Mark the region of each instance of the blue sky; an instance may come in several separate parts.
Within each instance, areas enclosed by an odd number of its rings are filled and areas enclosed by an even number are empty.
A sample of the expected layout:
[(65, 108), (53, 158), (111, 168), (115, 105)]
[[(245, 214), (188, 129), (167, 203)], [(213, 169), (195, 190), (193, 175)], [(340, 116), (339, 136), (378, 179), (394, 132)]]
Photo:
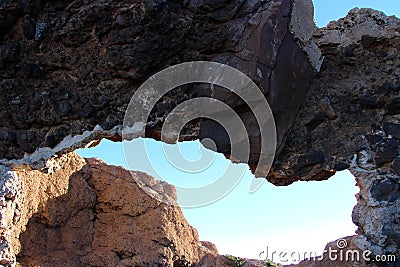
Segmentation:
[(328, 22), (344, 17), (348, 12), (350, 10), (355, 7), (360, 7), (371, 8), (383, 11), (388, 15), (396, 15), (398, 18), (400, 14), (400, 1), (396, 0), (337, 0), (314, 0), (315, 18), (318, 27), (322, 27), (326, 26)]
[[(276, 250), (320, 252), (328, 242), (344, 236), (353, 234), (356, 228), (351, 221), (351, 211), (356, 202), (354, 196), (358, 191), (355, 182), (354, 177), (345, 172), (338, 175), (325, 182), (299, 182), (287, 187), (277, 187), (266, 182), (253, 194), (248, 193), (252, 176), (246, 164), (234, 164), (239, 173), (244, 173), (242, 180), (227, 196), (211, 204), (197, 208), (183, 208), (184, 215), (192, 226), (198, 230), (201, 240), (213, 241), (217, 246), (221, 254), (230, 254), (250, 258), (258, 258), (260, 253), (268, 247)], [(224, 171), (227, 165), (232, 164), (220, 154), (216, 154), (215, 159), (208, 169), (196, 174), (181, 171), (170, 165), (168, 161), (163, 155), (162, 143), (149, 139), (145, 139), (146, 149), (154, 168), (147, 167), (145, 157), (140, 154), (131, 154), (133, 164), (128, 165), (131, 169), (143, 171), (174, 184), (183, 186), (207, 184), (218, 178)], [(77, 151), (82, 157), (99, 157), (109, 164), (128, 167), (124, 158), (122, 143), (115, 143), (104, 139), (97, 147)], [(178, 143), (183, 155), (189, 160), (195, 160), (200, 157), (201, 146), (198, 141)], [(143, 138), (129, 142), (132, 146), (130, 151), (139, 151), (133, 147), (143, 142)]]
[[(219, 250), (220, 254), (232, 254), (238, 256), (250, 258), (258, 258), (261, 251), (265, 251), (267, 246), (270, 250), (321, 252), (325, 244), (338, 238), (353, 234), (356, 228), (351, 219), (351, 213), (356, 201), (354, 195), (358, 192), (354, 177), (347, 172), (339, 173), (329, 180), (322, 182), (299, 182), (287, 187), (277, 187), (265, 182), (260, 189), (252, 194), (247, 193), (253, 176), (246, 165), (234, 165), (240, 173), (244, 173), (243, 178), (237, 186), (226, 196), (218, 201), (199, 208), (183, 208), (184, 215), (192, 226), (196, 227), (200, 235), (201, 240), (207, 240), (215, 243)], [(151, 140), (146, 140), (146, 148), (151, 162), (156, 164), (145, 164), (144, 155), (132, 153), (131, 157), (134, 163), (130, 164), (130, 168), (147, 172), (156, 177), (178, 185), (190, 185), (194, 186), (209, 183), (220, 176), (230, 163), (222, 155), (216, 154), (211, 164), (203, 172), (192, 174), (180, 170), (170, 165), (164, 156), (161, 143)], [(330, 21), (345, 16), (352, 7), (369, 7), (383, 11), (389, 15), (400, 15), (400, 0), (371, 0), (347, 1), (314, 0), (315, 14), (317, 25), (323, 27)], [(124, 157), (122, 143), (115, 143), (105, 140), (95, 148), (78, 150), (78, 154), (85, 157), (94, 157), (101, 158), (109, 164), (127, 167)], [(201, 148), (198, 142), (185, 142), (180, 144), (181, 151), (187, 159), (194, 160), (201, 156)]]

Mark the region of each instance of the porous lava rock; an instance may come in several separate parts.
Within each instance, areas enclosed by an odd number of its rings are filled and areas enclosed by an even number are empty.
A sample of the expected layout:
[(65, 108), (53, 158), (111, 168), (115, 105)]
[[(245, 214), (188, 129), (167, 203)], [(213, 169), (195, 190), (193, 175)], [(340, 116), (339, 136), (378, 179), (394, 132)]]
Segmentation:
[(329, 177), (336, 171), (348, 169), (353, 173), (361, 192), (357, 195), (357, 204), (353, 212), (353, 221), (358, 227), (359, 237), (353, 242), (362, 249), (369, 249), (377, 255), (394, 254), (399, 258), (400, 239), (399, 218), (400, 205), (399, 176), (399, 138), (397, 134), (400, 111), (397, 107), (400, 91), (400, 61), (398, 54), (400, 44), (399, 19), (371, 9), (356, 9), (350, 11), (345, 18), (329, 23), (326, 28), (316, 30), (314, 37), (322, 51), (324, 62), (320, 72), (312, 83), (306, 100), (289, 132), (284, 149), (277, 158), (269, 179), (272, 183), (284, 185), (299, 179), (314, 179), (321, 180)]
[[(255, 81), (271, 106), (277, 126), (277, 155), (267, 180), (277, 185), (287, 185), (298, 180), (326, 180), (338, 170), (351, 169), (361, 190), (353, 214), (353, 221), (358, 227), (356, 245), (361, 249), (369, 248), (376, 254), (399, 254), (399, 176), (400, 172), (399, 139), (400, 112), (399, 33), (400, 23), (398, 19), (370, 9), (354, 9), (344, 18), (318, 29), (313, 25), (312, 2), (304, 0), (234, 1), (135, 1), (21, 1), (11, 0), (0, 3), (0, 105), (0, 161), (4, 166), (2, 184), (3, 209), (7, 210), (18, 194), (24, 194), (13, 171), (4, 171), (7, 168), (20, 168), (27, 171), (30, 167), (44, 170), (47, 161), (77, 148), (95, 144), (102, 137), (120, 140), (123, 116), (130, 98), (143, 81), (159, 70), (177, 63), (195, 60), (210, 60), (225, 63), (242, 71)], [(249, 165), (253, 168), (259, 156), (259, 130), (252, 127), (254, 121), (242, 102), (223, 89), (213, 91), (201, 86), (181, 88), (162, 99), (154, 108), (147, 125), (147, 137), (159, 139), (163, 117), (178, 103), (197, 96), (210, 96), (229, 104), (247, 124), (252, 145)], [(188, 123), (181, 140), (212, 137), (219, 129), (202, 121)], [(12, 213), (4, 216), (4, 222), (14, 221)], [(229, 140), (222, 138), (220, 147), (228, 147)], [(15, 178), (17, 183), (10, 189), (8, 183)], [(11, 253), (6, 245), (1, 253)], [(229, 153), (221, 148), (218, 152)], [(321, 51), (324, 60), (321, 66)]]
[[(321, 53), (312, 38), (314, 28), (312, 0), (224, 1), (163, 1), (159, 0), (123, 1), (13, 1), (3, 2), (0, 6), (0, 23), (2, 27), (0, 42), (0, 104), (3, 108), (0, 113), (0, 158), (17, 159), (34, 152), (38, 148), (55, 148), (65, 137), (79, 135), (99, 127), (105, 131), (121, 126), (128, 103), (139, 86), (154, 73), (174, 64), (196, 60), (209, 60), (224, 63), (241, 70), (254, 80), (270, 103), (275, 115), (279, 145), (283, 144), (285, 136), (305, 98), (310, 83), (321, 64)], [(229, 104), (243, 119), (252, 133), (251, 163), (257, 162), (259, 154), (259, 134), (253, 127), (254, 118), (250, 115), (242, 100), (226, 90), (190, 86), (176, 89), (174, 93), (165, 96), (154, 108), (147, 125), (147, 137), (159, 138), (159, 134), (164, 117), (176, 104), (197, 96), (209, 96)], [(204, 135), (199, 136), (199, 122), (187, 125), (183, 139), (214, 137), (217, 127), (206, 123), (202, 125)], [(229, 140), (221, 139), (219, 152), (228, 153)], [(121, 137), (104, 134), (105, 137), (116, 139)]]

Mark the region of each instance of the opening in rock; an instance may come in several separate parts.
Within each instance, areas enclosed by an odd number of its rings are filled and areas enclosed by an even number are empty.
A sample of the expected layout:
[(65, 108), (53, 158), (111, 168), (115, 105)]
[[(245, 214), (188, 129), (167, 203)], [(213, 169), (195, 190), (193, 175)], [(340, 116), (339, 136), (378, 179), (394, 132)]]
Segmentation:
[[(246, 164), (234, 164), (238, 172), (244, 172), (243, 179), (224, 197), (213, 203), (198, 208), (182, 208), (183, 212), (189, 223), (197, 229), (201, 240), (208, 240), (216, 244), (220, 254), (230, 254), (247, 258), (264, 259), (267, 247), (270, 252), (274, 250), (280, 251), (311, 252), (321, 254), (326, 244), (341, 237), (355, 234), (356, 227), (351, 220), (351, 212), (356, 203), (355, 195), (358, 191), (354, 178), (348, 171), (343, 171), (326, 181), (298, 182), (286, 187), (278, 187), (266, 182), (254, 194), (249, 194), (249, 187), (253, 176)], [(171, 166), (163, 154), (162, 143), (146, 138), (148, 156), (153, 162), (155, 168), (147, 168), (142, 164), (142, 159), (146, 155), (137, 155), (137, 161), (136, 170), (147, 172), (153, 176), (173, 184), (192, 186), (196, 186), (209, 183), (220, 176), (227, 165), (233, 164), (222, 155), (208, 151), (216, 155), (213, 161), (206, 169), (198, 173), (191, 173), (180, 170), (175, 166)], [(122, 144), (105, 140), (94, 148), (78, 150), (78, 154), (84, 157), (98, 157), (110, 164), (127, 167), (122, 150)], [(191, 160), (195, 160), (200, 156), (201, 144), (197, 141), (179, 143), (182, 154)]]
[[(0, 265), (14, 265), (12, 258), (18, 253), (18, 261), (26, 265), (54, 266), (67, 259), (72, 266), (83, 265), (98, 266), (109, 265), (127, 266), (134, 260), (141, 263), (148, 262), (144, 257), (143, 251), (149, 251), (149, 247), (142, 242), (128, 244), (123, 241), (136, 239), (137, 232), (151, 238), (151, 243), (159, 255), (164, 255), (155, 262), (172, 261), (173, 257), (185, 255), (190, 260), (198, 259), (199, 253), (195, 252), (197, 239), (193, 229), (189, 227), (179, 210), (172, 210), (167, 206), (159, 205), (146, 195), (137, 199), (128, 199), (139, 191), (137, 186), (128, 179), (128, 172), (102, 163), (96, 160), (83, 160), (71, 153), (67, 156), (61, 155), (57, 143), (68, 133), (78, 133), (101, 122), (108, 129), (120, 125), (123, 111), (123, 101), (119, 101), (127, 96), (118, 94), (129, 90), (132, 80), (136, 82), (158, 68), (151, 63), (162, 62), (168, 65), (174, 62), (181, 47), (185, 43), (183, 34), (166, 54), (157, 52), (165, 49), (159, 45), (156, 52), (145, 48), (154, 41), (152, 33), (139, 51), (152, 51), (150, 57), (154, 54), (163, 55), (153, 60), (135, 60), (135, 66), (146, 66), (143, 71), (139, 68), (132, 68), (135, 73), (126, 73), (124, 63), (133, 53), (120, 53), (127, 57), (115, 58), (116, 52), (110, 51), (111, 57), (117, 65), (118, 79), (110, 79), (109, 75), (97, 75), (98, 71), (103, 71), (104, 65), (102, 60), (91, 60), (96, 58), (87, 58), (87, 62), (95, 63), (91, 73), (86, 72), (85, 64), (76, 65), (82, 63), (77, 58), (85, 59), (85, 54), (97, 55), (114, 42), (115, 31), (107, 38), (107, 32), (95, 32), (85, 23), (74, 23), (75, 18), (66, 29), (71, 33), (89, 37), (84, 39), (88, 44), (79, 43), (69, 40), (65, 43), (59, 37), (64, 36), (65, 31), (55, 32), (41, 18), (51, 21), (57, 21), (57, 16), (64, 16), (63, 5), (56, 7), (50, 5), (43, 8), (45, 12), (36, 14), (38, 35), (33, 37), (35, 22), (28, 17), (21, 19), (34, 11), (9, 3), (11, 12), (7, 9), (2, 10), (12, 15), (17, 14), (19, 19), (6, 19), (7, 29), (10, 33), (4, 40), (9, 43), (4, 45), (6, 67), (7, 79), (4, 84), (6, 95), (2, 101), (5, 107), (3, 127), (11, 129), (1, 129), (3, 146), (2, 155), (9, 159), (22, 157), (23, 153), (34, 153), (33, 157), (24, 158), (28, 161), (38, 155), (36, 148), (41, 147), (46, 159), (55, 154), (56, 158), (50, 160), (43, 172), (32, 170), (25, 166), (20, 169), (12, 169), (4, 165), (0, 171), (4, 179), (1, 205), (3, 209), (1, 228), (3, 232), (1, 241), (2, 253), (11, 255), (1, 256)], [(320, 77), (333, 77), (313, 82), (319, 86), (311, 88), (309, 95), (320, 97), (328, 94), (328, 101), (322, 100), (323, 113), (314, 112), (315, 102), (311, 99), (306, 100), (312, 105), (304, 105), (311, 115), (311, 120), (306, 129), (310, 135), (304, 137), (310, 140), (314, 137), (313, 148), (322, 148), (326, 152), (335, 151), (329, 158), (337, 158), (338, 154), (352, 156), (356, 153), (361, 167), (366, 167), (358, 178), (363, 192), (359, 198), (359, 207), (355, 211), (360, 237), (364, 243), (363, 248), (372, 248), (375, 254), (390, 253), (398, 254), (399, 235), (397, 210), (399, 195), (398, 175), (399, 171), (398, 146), (398, 118), (393, 116), (399, 114), (398, 95), (390, 92), (398, 89), (398, 81), (388, 82), (397, 72), (397, 35), (383, 36), (390, 31), (377, 30), (383, 35), (371, 36), (368, 31), (352, 29), (352, 15), (357, 16), (358, 12), (352, 12), (343, 25), (333, 31), (349, 29), (350, 33), (361, 32), (360, 39), (350, 37), (345, 43), (341, 37), (338, 43), (328, 42), (325, 52), (326, 58), (325, 73), (321, 73)], [(228, 201), (235, 191), (213, 205), (221, 204), (225, 200), (235, 206), (226, 206), (201, 214), (201, 224), (193, 222), (200, 230), (204, 225), (211, 224), (207, 229), (219, 229), (209, 235), (212, 241), (220, 234), (225, 234), (224, 240), (229, 240), (228, 246), (234, 244), (240, 251), (222, 247), (222, 253), (230, 250), (232, 254), (243, 255), (249, 251), (257, 250), (258, 255), (248, 257), (260, 256), (260, 250), (252, 247), (259, 240), (263, 240), (262, 248), (265, 253), (265, 246), (281, 248), (280, 244), (284, 243), (284, 250), (290, 248), (287, 243), (298, 246), (293, 240), (286, 241), (285, 237), (293, 235), (302, 240), (301, 246), (304, 250), (304, 239), (310, 240), (319, 225), (330, 226), (326, 221), (318, 221), (322, 214), (334, 225), (320, 232), (333, 233), (332, 229), (345, 229), (331, 217), (342, 218), (332, 206), (339, 207), (338, 195), (341, 199), (346, 189), (352, 188), (346, 185), (340, 188), (339, 194), (332, 190), (336, 184), (329, 186), (329, 193), (334, 193), (333, 198), (323, 190), (318, 188), (316, 192), (311, 191), (309, 184), (301, 194), (291, 193), (280, 196), (266, 190), (259, 201), (254, 195), (246, 197), (256, 199), (256, 203), (262, 203), (261, 207), (242, 197)], [(211, 41), (204, 44), (196, 41), (183, 51), (183, 55), (190, 55), (192, 51), (204, 51), (204, 55), (221, 55), (228, 51), (237, 51), (241, 48), (229, 42), (225, 48), (214, 46), (214, 38), (206, 38)], [(70, 60), (58, 57), (59, 49), (37, 52), (36, 46), (29, 47), (27, 40), (38, 38), (41, 43), (40, 47), (45, 48), (57, 47), (65, 44), (71, 48), (76, 57)], [(171, 237), (175, 242), (149, 234), (150, 229), (165, 229), (170, 229)], [(313, 163), (321, 163), (323, 157), (321, 153), (313, 151), (302, 158), (306, 164), (311, 157)], [(86, 21), (90, 8), (76, 8), (72, 17)], [(373, 25), (392, 24), (390, 19), (378, 20), (375, 12), (363, 12), (366, 17), (374, 13), (370, 21), (374, 21)], [(147, 225), (157, 210), (165, 218), (160, 225)], [(106, 94), (100, 98), (91, 96), (98, 93), (88, 85), (100, 78), (99, 91)], [(305, 224), (311, 229), (303, 228), (306, 237), (299, 235), (299, 231), (291, 225), (284, 224), (295, 220), (296, 225)], [(123, 25), (137, 25), (124, 21), (124, 13), (116, 16), (116, 31)], [(109, 98), (118, 99), (118, 112), (108, 110)], [(320, 129), (327, 121), (337, 119), (336, 112), (342, 115), (342, 120), (332, 121), (331, 128)], [(288, 142), (304, 144), (300, 138), (302, 134), (293, 134), (293, 139), (288, 138)], [(69, 145), (63, 148), (71, 150), (84, 143), (85, 134), (73, 146)], [(167, 21), (180, 19), (176, 8), (171, 17), (163, 17)], [(279, 227), (284, 228), (284, 234), (279, 234), (278, 240), (272, 238), (274, 233)], [(335, 132), (340, 134), (329, 138), (328, 142), (317, 142), (323, 137)], [(330, 44), (349, 45), (349, 49), (332, 49)], [(300, 203), (300, 207), (279, 207), (281, 203)], [(67, 66), (60, 69), (45, 58), (55, 60)], [(99, 22), (100, 12), (86, 22), (90, 24)], [(213, 23), (206, 23), (205, 32), (199, 31), (195, 37), (202, 36)], [(277, 71), (285, 76), (290, 73), (285, 66)], [(262, 78), (264, 71), (258, 69), (253, 74)], [(350, 159), (343, 157), (342, 167), (348, 165)], [(148, 220), (133, 221), (144, 215), (148, 216)], [(298, 123), (303, 124), (308, 117), (299, 117)], [(288, 37), (284, 44), (294, 44), (293, 40)], [(246, 166), (234, 165), (239, 168), (248, 173)], [(327, 109), (327, 104), (332, 103), (333, 112)], [(358, 26), (367, 25), (361, 20), (357, 20)], [(111, 9), (106, 5), (103, 10), (108, 14)], [(301, 216), (312, 217), (312, 222), (307, 221)], [(110, 16), (106, 14), (104, 22), (108, 24)], [(190, 217), (190, 211), (198, 215), (195, 209), (185, 212)], [(302, 169), (308, 170), (309, 165), (301, 164)], [(96, 227), (110, 227), (96, 232)], [(244, 229), (254, 231), (257, 235), (245, 232)], [(286, 131), (291, 126), (285, 124), (282, 128)], [(103, 42), (98, 42), (99, 34), (103, 36)], [(131, 225), (136, 225), (136, 229), (124, 228)], [(345, 145), (340, 143), (343, 137), (347, 140)], [(256, 57), (250, 63), (256, 63), (260, 58)], [(330, 13), (334, 14), (329, 6), (324, 2)], [(180, 31), (180, 28), (173, 28), (171, 32)], [(387, 116), (382, 119), (382, 108)], [(294, 188), (302, 183), (298, 183), (287, 188)], [(196, 26), (205, 24), (201, 19)], [(103, 131), (96, 126), (98, 135)], [(303, 203), (305, 196), (312, 198)], [(234, 189), (242, 188), (240, 182)], [(247, 194), (248, 183), (243, 188)], [(221, 29), (231, 28), (222, 24)], [(213, 31), (209, 34), (216, 36), (217, 31)], [(361, 213), (365, 221), (359, 221)], [(378, 9), (382, 9), (384, 4), (380, 3)], [(220, 39), (221, 43), (231, 38)], [(202, 49), (207, 47), (217, 49), (207, 50)], [(12, 247), (7, 242), (16, 242)], [(232, 37), (236, 31), (236, 27), (232, 30)], [(296, 151), (302, 153), (302, 149), (292, 149)], [(140, 225), (140, 221), (145, 221), (146, 225)], [(379, 100), (385, 94), (384, 102)], [(392, 5), (388, 13), (393, 13)], [(288, 229), (294, 229), (295, 233), (291, 233)], [(345, 3), (355, 5), (354, 1)], [(184, 240), (179, 240), (183, 236), (188, 238)], [(287, 86), (278, 86), (281, 90)], [(317, 241), (308, 241), (316, 245)], [(208, 176), (212, 182), (213, 175)], [(55, 107), (59, 105), (59, 113)], [(143, 58), (149, 58), (144, 53)], [(327, 203), (321, 202), (327, 198)], [(275, 213), (273, 207), (278, 207)], [(368, 220), (373, 217), (376, 221)], [(281, 190), (274, 188), (274, 192)], [(85, 53), (90, 50), (94, 53)], [(175, 222), (169, 225), (170, 220)], [(266, 43), (260, 38), (262, 44)], [(340, 6), (335, 4), (335, 9)], [(281, 50), (281, 55), (286, 54)], [(365, 28), (371, 28), (368, 24)], [(179, 248), (174, 246), (180, 244)]]

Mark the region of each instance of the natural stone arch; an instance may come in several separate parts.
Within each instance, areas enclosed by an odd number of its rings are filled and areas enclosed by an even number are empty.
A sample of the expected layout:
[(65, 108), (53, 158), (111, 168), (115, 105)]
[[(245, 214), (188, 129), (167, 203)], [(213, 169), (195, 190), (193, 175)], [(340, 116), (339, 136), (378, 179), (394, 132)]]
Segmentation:
[[(41, 1), (12, 1), (0, 10), (2, 17), (1, 48), (1, 100), (0, 157), (3, 164), (13, 166), (24, 163), (36, 168), (44, 168), (46, 160), (57, 154), (62, 154), (104, 138), (119, 139), (121, 135), (120, 127), (127, 102), (141, 82), (156, 71), (179, 62), (193, 60), (214, 60), (228, 64), (244, 72), (256, 81), (269, 101), (277, 121), (279, 152), (272, 170), (267, 179), (276, 185), (285, 185), (298, 180), (327, 179), (338, 170), (350, 168), (358, 179), (362, 192), (352, 220), (359, 226), (360, 244), (376, 252), (400, 253), (397, 223), (399, 182), (398, 144), (399, 132), (399, 81), (397, 49), (399, 42), (397, 30), (400, 21), (370, 10), (353, 10), (345, 19), (329, 25), (327, 29), (314, 31), (314, 37), (325, 58), (321, 71), (313, 80), (314, 70), (319, 70), (319, 52), (312, 39), (312, 13), (297, 12), (309, 8), (311, 1), (230, 1), (211, 8), (207, 1), (178, 2), (142, 1), (131, 6), (127, 1), (110, 4), (106, 1), (93, 1), (86, 4), (76, 1), (68, 5)], [(241, 102), (222, 91), (215, 95), (205, 91), (181, 88), (188, 98), (203, 94), (225, 100), (241, 111)], [(361, 219), (359, 210), (368, 216), (375, 214), (383, 216), (378, 228), (370, 228), (372, 222)], [(198, 125), (188, 125), (185, 139), (199, 138)], [(167, 110), (168, 106), (185, 99), (176, 98), (173, 102), (161, 101), (154, 111)], [(159, 138), (158, 123), (150, 124), (148, 137)], [(150, 119), (154, 122), (159, 119), (156, 111)], [(367, 177), (360, 168), (369, 171)], [(375, 181), (365, 182), (368, 176)], [(244, 108), (243, 117), (249, 116)]]
[[(265, 1), (226, 1), (214, 7), (207, 1), (170, 2), (154, 1), (140, 1), (132, 5), (128, 0), (112, 4), (107, 1), (80, 2), (55, 6), (49, 2), (31, 3), (27, 6), (12, 2), (1, 12), (14, 12), (26, 18), (13, 21), (3, 20), (6, 30), (3, 36), (1, 71), (3, 79), (0, 88), (5, 97), (1, 99), (1, 106), (6, 107), (0, 115), (2, 121), (0, 158), (19, 159), (26, 153), (31, 154), (38, 148), (55, 148), (67, 135), (76, 136), (95, 129), (97, 135), (110, 136), (106, 131), (115, 131), (117, 136), (128, 102), (139, 85), (156, 72), (176, 63), (197, 60), (209, 60), (224, 63), (242, 71), (255, 81), (276, 112), (279, 145), (282, 146), (284, 137), (305, 98), (311, 80), (319, 69), (321, 62), (319, 50), (312, 39), (313, 24), (313, 6), (310, 0), (293, 1), (285, 0)], [(199, 96), (215, 97), (228, 104), (246, 119), (242, 101), (223, 90), (213, 92), (208, 88), (177, 88), (175, 95), (169, 95), (155, 107), (148, 124), (148, 137), (159, 138), (160, 124), (164, 115), (171, 107), (188, 98)], [(189, 124), (185, 138), (199, 138), (199, 132)], [(36, 28), (36, 35), (28, 34), (28, 28)]]

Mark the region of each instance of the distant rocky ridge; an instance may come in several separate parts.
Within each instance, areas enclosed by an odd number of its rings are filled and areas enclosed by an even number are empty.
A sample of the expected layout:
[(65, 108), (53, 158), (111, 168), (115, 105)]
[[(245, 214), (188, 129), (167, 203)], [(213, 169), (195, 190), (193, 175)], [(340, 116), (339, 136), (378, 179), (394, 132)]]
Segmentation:
[[(298, 180), (326, 180), (337, 171), (350, 169), (356, 177), (360, 192), (357, 196), (358, 203), (353, 212), (353, 221), (358, 226), (357, 237), (353, 242), (361, 249), (370, 249), (376, 254), (394, 254), (400, 257), (399, 219), (400, 191), (399, 181), (400, 169), (399, 145), (400, 135), (400, 75), (399, 71), (400, 23), (398, 19), (370, 9), (354, 9), (344, 18), (332, 23), (322, 29), (315, 28), (312, 21), (312, 2), (307, 0), (289, 1), (222, 1), (220, 5), (206, 1), (139, 1), (132, 4), (128, 1), (7, 1), (0, 2), (0, 91), (2, 96), (0, 100), (0, 155), (2, 166), (2, 211), (13, 211), (2, 216), (2, 239), (1, 259), (10, 259), (16, 255), (10, 248), (18, 251), (18, 232), (26, 226), (28, 215), (14, 230), (12, 222), (20, 216), (16, 210), (27, 209), (16, 205), (16, 196), (25, 194), (21, 189), (20, 181), (12, 169), (22, 172), (44, 172), (49, 161), (77, 148), (96, 144), (102, 137), (120, 141), (122, 120), (127, 103), (135, 90), (147, 77), (166, 66), (190, 60), (213, 60), (228, 64), (246, 73), (255, 81), (269, 101), (277, 123), (278, 139), (277, 157), (267, 179), (277, 185), (286, 185)], [(189, 98), (203, 95), (218, 98), (235, 108), (243, 120), (249, 122), (251, 138), (258, 139), (258, 130), (251, 128), (251, 117), (240, 101), (223, 91), (214, 94), (201, 88), (180, 88), (177, 94), (168, 96), (156, 106), (149, 122), (148, 137), (158, 138), (163, 115), (175, 105)], [(200, 121), (186, 126), (182, 140), (206, 137), (216, 131), (214, 126)], [(250, 168), (259, 155), (255, 140), (251, 155)], [(82, 202), (90, 206), (93, 200), (89, 198)], [(199, 129), (203, 129), (206, 136), (200, 136)], [(229, 140), (219, 140), (225, 146)], [(321, 52), (324, 59), (321, 66)]]

